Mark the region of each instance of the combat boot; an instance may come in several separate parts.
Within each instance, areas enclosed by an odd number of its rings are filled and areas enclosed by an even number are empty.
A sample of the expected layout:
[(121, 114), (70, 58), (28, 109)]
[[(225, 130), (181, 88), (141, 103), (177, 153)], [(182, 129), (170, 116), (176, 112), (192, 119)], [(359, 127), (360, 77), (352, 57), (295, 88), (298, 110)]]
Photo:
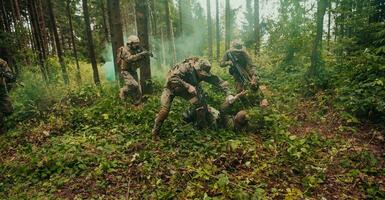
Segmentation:
[(199, 107), (201, 108), (196, 109), (196, 125), (198, 128), (199, 129), (204, 129), (208, 127), (207, 113), (207, 109), (203, 107)]
[(157, 128), (154, 127), (151, 132), (152, 136), (152, 138), (154, 141), (158, 141), (159, 139), (159, 133), (160, 131), (159, 130), (161, 129)]

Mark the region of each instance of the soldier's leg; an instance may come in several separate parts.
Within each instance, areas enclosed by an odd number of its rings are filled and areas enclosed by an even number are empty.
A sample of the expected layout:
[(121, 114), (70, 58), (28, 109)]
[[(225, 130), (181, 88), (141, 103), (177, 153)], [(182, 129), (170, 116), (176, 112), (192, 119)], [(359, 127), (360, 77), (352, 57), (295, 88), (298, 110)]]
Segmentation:
[(122, 71), (121, 74), (122, 78), (124, 82), (122, 88), (121, 87), (119, 95), (122, 100), (125, 100), (127, 95), (129, 91), (129, 85), (128, 87), (129, 81), (129, 73), (125, 71)]
[(0, 135), (3, 134), (7, 133), (6, 132), (5, 125), (5, 117), (3, 113), (1, 111), (0, 114)]
[(8, 96), (2, 95), (0, 97), (0, 134), (2, 134), (6, 132), (5, 121), (5, 117), (11, 115), (13, 111), (13, 108), (10, 100)]
[(158, 136), (162, 125), (165, 120), (168, 116), (174, 96), (171, 91), (167, 88), (163, 91), (161, 98), (161, 107), (156, 117), (154, 126), (152, 130), (153, 137), (157, 137)]
[(1, 106), (0, 106), (3, 111), (4, 115), (7, 116), (11, 115), (13, 112), (13, 108), (10, 98), (7, 96), (3, 97), (5, 98), (1, 98), (0, 102)]
[(245, 89), (242, 83), (241, 82), (241, 81), (236, 80), (235, 83), (237, 93), (240, 93), (241, 92)]
[(130, 89), (132, 92), (132, 97), (134, 101), (134, 104), (137, 105), (141, 103), (142, 99), (142, 93), (141, 88), (138, 77), (137, 72), (134, 72), (131, 74), (133, 78), (130, 83)]
[(121, 88), (120, 93), (120, 98), (123, 100), (125, 100), (128, 95), (132, 98), (134, 104), (139, 104), (141, 101), (141, 93), (140, 86), (137, 80), (135, 72), (134, 74), (132, 74), (128, 72), (122, 72), (122, 74), (124, 81), (124, 86)]
[(190, 108), (193, 112), (194, 116), (196, 119), (196, 126), (201, 129), (206, 128), (208, 125), (207, 114), (208, 116), (207, 109), (207, 104), (195, 95), (189, 94), (187, 94), (183, 96), (186, 100), (189, 100), (191, 104), (192, 102), (192, 107)]

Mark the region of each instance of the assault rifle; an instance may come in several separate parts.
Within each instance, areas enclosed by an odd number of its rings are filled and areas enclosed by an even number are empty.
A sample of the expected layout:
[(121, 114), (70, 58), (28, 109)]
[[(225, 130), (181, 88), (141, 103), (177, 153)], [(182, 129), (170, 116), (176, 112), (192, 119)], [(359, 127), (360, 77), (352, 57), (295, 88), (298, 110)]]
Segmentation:
[(228, 52), (228, 57), (231, 61), (233, 63), (232, 66), (234, 70), (235, 68), (235, 72), (241, 80), (242, 84), (244, 84), (251, 81), (251, 78), (249, 74), (243, 70), (241, 66), (239, 65), (239, 61), (237, 57), (235, 56), (230, 52)]
[(5, 71), (2, 69), (0, 69), (0, 77), (2, 77), (7, 78), (5, 79), (12, 81), (10, 82), (14, 81), (15, 77), (14, 76), (11, 72)]

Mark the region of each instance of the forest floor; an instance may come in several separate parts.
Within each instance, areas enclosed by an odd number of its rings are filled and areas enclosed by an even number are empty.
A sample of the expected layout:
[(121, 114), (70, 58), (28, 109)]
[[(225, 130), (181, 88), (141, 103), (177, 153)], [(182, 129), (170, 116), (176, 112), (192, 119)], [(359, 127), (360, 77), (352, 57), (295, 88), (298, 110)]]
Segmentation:
[[(266, 86), (265, 93), (270, 102), (268, 109), (249, 108), (251, 119), (259, 127), (255, 132), (236, 133), (225, 130), (206, 130), (198, 131), (180, 119), (180, 115), (186, 108), (186, 101), (177, 99), (168, 119), (162, 129), (161, 139), (155, 142), (151, 138), (150, 132), (155, 115), (159, 107), (160, 84), (156, 85), (156, 94), (149, 97), (142, 110), (124, 104), (118, 99), (117, 88), (106, 84), (103, 88), (87, 86), (70, 90), (63, 90), (60, 98), (42, 94), (52, 92), (52, 88), (41, 90), (34, 100), (21, 100), (23, 94), (32, 94), (33, 85), (18, 89), (14, 94), (16, 113), (9, 119), (8, 123), (15, 126), (8, 134), (0, 136), (0, 199), (100, 199), (305, 199), (378, 199), (385, 198), (385, 167), (384, 130), (383, 126), (359, 122), (357, 119), (334, 107), (332, 94), (319, 93), (312, 98), (303, 98), (299, 93), (301, 83), (297, 81), (302, 73), (294, 73), (289, 76), (272, 70), (264, 70), (261, 75)], [(215, 90), (205, 84), (212, 105), (218, 105), (224, 96), (214, 94)]]

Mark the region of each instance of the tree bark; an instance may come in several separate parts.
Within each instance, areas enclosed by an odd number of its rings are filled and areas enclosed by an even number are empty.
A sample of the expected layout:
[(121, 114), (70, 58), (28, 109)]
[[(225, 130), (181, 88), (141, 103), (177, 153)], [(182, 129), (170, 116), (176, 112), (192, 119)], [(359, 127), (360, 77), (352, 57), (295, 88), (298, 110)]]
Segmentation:
[(219, 9), (219, 2), (220, 1), (216, 0), (216, 57), (219, 62), (221, 56), (220, 55), (220, 43), (221, 39), (220, 26)]
[(331, 32), (331, 16), (332, 8), (332, 4), (331, 0), (329, 0), (328, 5), (328, 23), (327, 38), (327, 44), (328, 48), (327, 46), (328, 50), (330, 48)]
[(176, 61), (176, 54), (175, 45), (173, 37), (173, 29), (172, 22), (170, 17), (170, 13), (169, 0), (164, 0), (165, 10), (165, 17), (167, 29), (167, 43), (168, 49), (171, 49), (172, 51), (172, 55), (173, 55), (172, 60), (170, 59), (167, 63), (173, 65)]
[(317, 27), (316, 33), (316, 37), (315, 37), (312, 49), (311, 60), (311, 65), (309, 71), (310, 78), (311, 77), (317, 77), (319, 74), (320, 69), (321, 65), (321, 54), (322, 48), (323, 28), (324, 16), (326, 11), (327, 5), (327, 0), (318, 0), (317, 13), (316, 15), (317, 19), (316, 27)]
[(124, 45), (123, 34), (121, 17), (120, 6), (120, 0), (108, 0), (108, 10), (109, 18), (110, 30), (112, 46), (113, 58), (114, 62), (115, 76), (117, 81), (121, 80), (120, 79), (120, 68), (117, 63), (117, 50)]
[(96, 85), (100, 85), (100, 81), (99, 74), (97, 66), (96, 58), (94, 48), (93, 39), (90, 24), (90, 20), (88, 8), (88, 0), (82, 0), (83, 11), (84, 15), (85, 27), (86, 33), (87, 43), (89, 54), (90, 61), (92, 65), (94, 82)]
[(213, 57), (213, 47), (212, 42), (213, 44), (212, 35), (212, 26), (211, 9), (211, 4), (210, 0), (207, 0), (207, 15), (208, 31), (208, 55), (210, 62), (212, 61)]
[(225, 49), (229, 49), (230, 48), (231, 32), (231, 23), (230, 2), (229, 0), (226, 0), (225, 11), (225, 32), (226, 30), (225, 37)]
[(2, 15), (3, 20), (5, 27), (6, 32), (11, 32), (11, 28), (10, 19), (8, 18), (7, 11), (5, 7), (5, 2), (2, 0), (0, 2), (1, 3)]
[[(41, 0), (35, 0), (35, 5), (38, 21), (40, 31), (41, 31), (39, 35), (41, 37), (44, 60), (46, 60), (46, 56), (48, 55), (48, 34), (46, 30), (45, 18), (44, 15), (43, 8)], [(47, 74), (49, 74), (49, 69), (46, 67)]]
[(53, 29), (54, 38), (56, 46), (56, 50), (59, 61), (61, 68), (62, 76), (65, 84), (67, 85), (69, 84), (69, 80), (67, 70), (63, 57), (62, 47), (60, 41), (60, 40), (57, 29), (56, 22), (53, 10), (52, 1), (53, 0), (48, 0), (47, 2), (48, 6), (48, 10), (50, 18), (51, 25), (52, 31)]
[(109, 31), (107, 21), (106, 11), (106, 7), (105, 0), (100, 0), (101, 2), (101, 8), (103, 20), (103, 26), (105, 41), (109, 43), (110, 42), (109, 37)]
[(32, 33), (34, 38), (36, 49), (38, 50), (38, 54), (39, 66), (43, 81), (44, 80), (47, 84), (49, 81), (45, 64), (45, 60), (43, 43), (41, 33), (42, 35), (41, 30), (39, 25), (37, 12), (36, 1), (34, 0), (29, 0), (28, 3), (28, 10), (30, 17), (30, 22), (32, 29)]
[(69, 21), (69, 25), (71, 40), (73, 52), (73, 55), (75, 59), (77, 72), (76, 74), (77, 82), (80, 86), (81, 82), (81, 78), (80, 65), (79, 65), (77, 49), (75, 40), (73, 26), (72, 22), (71, 5), (71, 0), (66, 0), (67, 2), (66, 6), (67, 16)]
[[(136, 16), (136, 20), (138, 36), (140, 39), (142, 47), (149, 51), (149, 45), (148, 24), (148, 4), (147, 0), (135, 0), (136, 7), (135, 8)], [(141, 64), (140, 75), (140, 81), (142, 89), (143, 94), (147, 94), (152, 93), (151, 75), (150, 62), (150, 58), (146, 56), (143, 60)]]
[(260, 39), (261, 35), (260, 24), (260, 11), (259, 0), (254, 0), (254, 20), (255, 38), (255, 51), (256, 55), (259, 55), (260, 53)]
[(179, 36), (182, 37), (183, 37), (183, 7), (182, 3), (183, 5), (183, 0), (179, 0), (178, 3), (179, 19)]

